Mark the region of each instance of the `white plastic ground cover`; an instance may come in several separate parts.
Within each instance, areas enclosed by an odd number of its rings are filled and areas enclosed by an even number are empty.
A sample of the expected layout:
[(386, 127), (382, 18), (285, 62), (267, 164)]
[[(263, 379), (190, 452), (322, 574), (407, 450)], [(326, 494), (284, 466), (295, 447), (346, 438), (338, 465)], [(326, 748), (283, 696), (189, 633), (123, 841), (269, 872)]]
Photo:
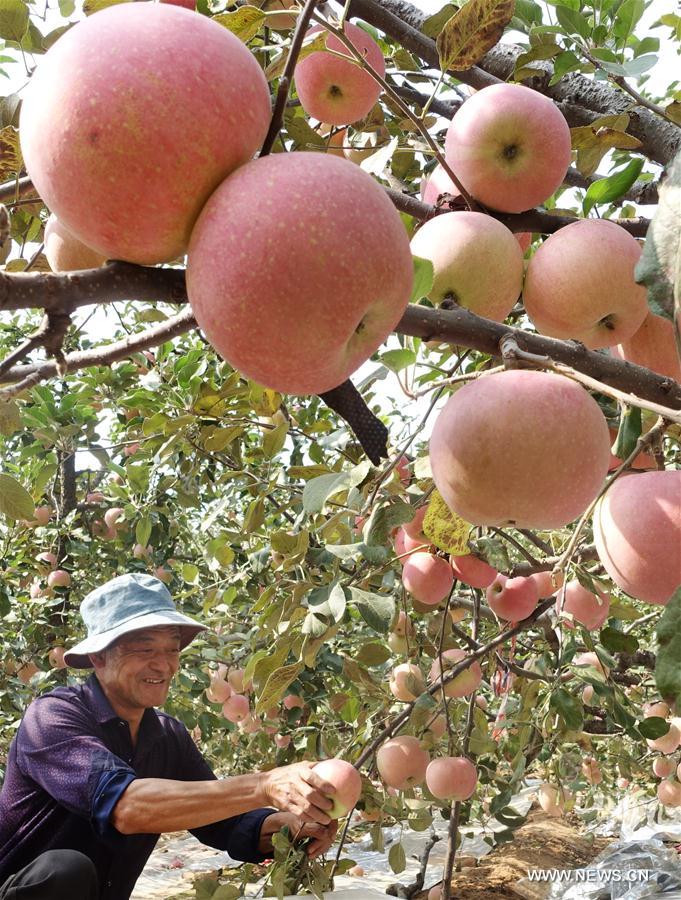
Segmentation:
[(618, 837), (621, 841), (638, 841), (657, 840), (681, 843), (681, 808), (669, 809), (660, 806), (656, 798), (652, 798), (638, 789), (625, 794), (616, 805), (606, 821), (595, 826), (591, 829), (597, 835)]

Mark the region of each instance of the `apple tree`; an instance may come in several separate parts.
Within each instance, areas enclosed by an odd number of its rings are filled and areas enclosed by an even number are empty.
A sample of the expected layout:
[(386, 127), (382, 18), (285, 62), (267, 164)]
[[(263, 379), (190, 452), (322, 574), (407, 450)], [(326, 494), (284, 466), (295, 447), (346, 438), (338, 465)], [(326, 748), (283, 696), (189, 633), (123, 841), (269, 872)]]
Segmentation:
[[(123, 571), (146, 571), (167, 582), (180, 607), (212, 628), (189, 647), (168, 704), (218, 769), (231, 774), (309, 758), (341, 757), (363, 776), (356, 818), (344, 820), (342, 844), (365, 827), (381, 850), (383, 823), (449, 834), (441, 897), (448, 898), (456, 855), (469, 821), (500, 822), (489, 843), (509, 841), (522, 820), (510, 800), (526, 778), (539, 778), (538, 803), (551, 816), (632, 787), (666, 807), (680, 806), (681, 624), (681, 314), (679, 310), (681, 95), (677, 83), (658, 75), (673, 66), (681, 41), (681, 18), (646, 1), (469, 0), (426, 13), (404, 0), (351, 0), (343, 5), (199, 1), (196, 10), (177, 4), (60, 0), (58, 6), (0, 0), (3, 72), (15, 89), (1, 100), (1, 149), (0, 502), (0, 771), (23, 711), (34, 696), (76, 676), (63, 667), (62, 651), (80, 635), (79, 601), (90, 588)], [(267, 889), (280, 897), (304, 884), (318, 894), (350, 859), (305, 865), (282, 835)], [(407, 865), (400, 842), (388, 854), (397, 877)], [(425, 862), (416, 883), (395, 887), (405, 897), (424, 887)]]

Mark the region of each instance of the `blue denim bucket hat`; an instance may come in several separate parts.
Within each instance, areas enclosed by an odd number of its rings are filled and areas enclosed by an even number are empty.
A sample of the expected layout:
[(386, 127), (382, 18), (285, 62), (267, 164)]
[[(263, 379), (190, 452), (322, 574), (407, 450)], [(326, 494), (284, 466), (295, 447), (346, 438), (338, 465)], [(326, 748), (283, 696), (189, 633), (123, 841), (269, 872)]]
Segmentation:
[(159, 579), (144, 573), (128, 573), (114, 578), (93, 590), (83, 599), (80, 609), (82, 618), (87, 628), (88, 636), (65, 653), (64, 660), (68, 666), (76, 668), (92, 668), (88, 654), (100, 652), (125, 633), (156, 626), (179, 626), (181, 635), (181, 648), (186, 647), (206, 627), (183, 615), (177, 611), (167, 587)]

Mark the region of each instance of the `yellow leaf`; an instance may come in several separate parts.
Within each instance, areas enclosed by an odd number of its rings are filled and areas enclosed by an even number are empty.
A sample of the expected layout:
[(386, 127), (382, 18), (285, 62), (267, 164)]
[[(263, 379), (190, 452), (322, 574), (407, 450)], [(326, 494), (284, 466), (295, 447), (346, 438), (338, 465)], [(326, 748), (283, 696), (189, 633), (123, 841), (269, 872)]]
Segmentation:
[(8, 179), (12, 175), (20, 173), (23, 168), (23, 160), (19, 143), (19, 131), (12, 126), (8, 126), (0, 130), (0, 178), (4, 181)]
[(300, 661), (277, 669), (270, 674), (263, 690), (256, 703), (256, 713), (260, 714), (276, 705), (281, 699), (287, 689), (305, 667), (304, 663)]
[(213, 17), (213, 21), (227, 28), (237, 37), (245, 43), (247, 42), (257, 34), (266, 18), (265, 13), (261, 10), (253, 6), (243, 6), (232, 12), (226, 12)]
[(470, 68), (478, 62), (487, 51), (497, 44), (513, 15), (516, 0), (470, 0), (446, 22), (436, 41), (442, 71), (451, 70), (462, 71)]
[(423, 524), (423, 533), (440, 549), (456, 555), (464, 555), (470, 552), (467, 543), (470, 532), (473, 526), (448, 508), (445, 502), (436, 489), (430, 498), (426, 515)]
[[(304, 44), (298, 57), (298, 62), (314, 52), (326, 50), (326, 42), (327, 32), (323, 31), (322, 33), (318, 34), (308, 43)], [(281, 52), (265, 70), (265, 74), (268, 81), (271, 81), (279, 77), (283, 74), (288, 56), (288, 49)]]

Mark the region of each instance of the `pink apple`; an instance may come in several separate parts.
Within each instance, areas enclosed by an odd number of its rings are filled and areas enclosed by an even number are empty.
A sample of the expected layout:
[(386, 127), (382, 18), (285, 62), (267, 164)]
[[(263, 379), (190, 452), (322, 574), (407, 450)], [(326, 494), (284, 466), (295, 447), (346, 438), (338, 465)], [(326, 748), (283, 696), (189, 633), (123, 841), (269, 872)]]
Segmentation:
[(436, 606), (448, 595), (452, 587), (454, 579), (451, 567), (445, 559), (426, 552), (416, 552), (406, 559), (402, 573), (402, 581), (405, 588), (417, 601), (428, 606)]
[(540, 786), (538, 793), (538, 802), (543, 811), (548, 815), (554, 817), (559, 817), (563, 815), (565, 809), (566, 793), (563, 789), (549, 783), (545, 783)]
[(593, 515), (594, 539), (599, 558), (608, 574), (623, 591), (640, 600), (664, 606), (681, 583), (681, 470), (669, 470), (634, 473), (616, 480), (597, 504)]
[(558, 230), (546, 239), (531, 258), (526, 274), (523, 295), (526, 312), (539, 332), (559, 339), (580, 341), (591, 349), (610, 347), (632, 337), (641, 326), (648, 312), (645, 288), (634, 282), (634, 269), (642, 251), (636, 239), (614, 222), (601, 219), (582, 219)]
[(420, 507), (415, 513), (413, 519), (402, 526), (406, 535), (421, 544), (427, 544), (429, 540), (422, 530), (425, 517), (428, 509), (427, 505)]
[(240, 694), (234, 693), (222, 704), (222, 711), (225, 718), (234, 723), (238, 723), (244, 720), (249, 714), (249, 705), (248, 698)]
[(348, 869), (346, 875), (353, 877), (362, 877), (365, 875), (365, 871), (363, 867), (359, 865), (355, 865)]
[(293, 694), (287, 694), (283, 699), (283, 705), (287, 710), (291, 710), (295, 708), (303, 708), (305, 704), (301, 697)]
[(571, 140), (569, 127), (562, 114), (549, 98), (524, 86), (512, 84), (497, 84), (478, 91), (465, 101), (455, 114), (447, 132), (445, 144), (446, 159), (467, 191), (487, 207), (507, 212), (519, 213), (542, 203), (551, 196), (562, 183), (571, 159)]
[(53, 668), (62, 669), (67, 667), (64, 659), (65, 648), (62, 646), (55, 646), (49, 651), (48, 658), (50, 664)]
[(587, 782), (594, 786), (599, 784), (602, 780), (602, 774), (597, 760), (592, 757), (587, 757), (582, 764), (582, 772)]
[(676, 767), (674, 760), (670, 757), (660, 756), (653, 761), (653, 772), (656, 777), (661, 778), (666, 778), (672, 775)]
[(401, 664), (393, 668), (390, 677), (389, 684), (389, 688), (394, 697), (400, 701), (409, 702), (415, 700), (425, 689), (425, 684), (423, 676), (419, 667), (413, 664)]
[(511, 622), (518, 622), (523, 620), (531, 614), (537, 606), (539, 599), (537, 584), (531, 577), (520, 577), (509, 578), (502, 574), (498, 574), (495, 580), (487, 589), (486, 594), (487, 604), (500, 619)]
[(421, 179), (420, 192), (421, 198), (423, 202), (431, 205), (435, 205), (440, 197), (445, 194), (449, 194), (454, 198), (461, 196), (459, 190), (439, 162), (432, 171), (430, 175)]
[(43, 568), (48, 567), (46, 568), (52, 569), (56, 568), (58, 560), (56, 555), (54, 553), (47, 551), (49, 552), (42, 552), (36, 556), (36, 562), (42, 565)]
[(381, 745), (376, 755), (376, 762), (379, 774), (385, 784), (399, 790), (403, 790), (423, 782), (430, 759), (426, 750), (422, 749), (417, 738), (405, 735), (390, 739)]
[(419, 228), (411, 242), (413, 255), (432, 261), (435, 279), (428, 297), (436, 306), (448, 300), (480, 316), (500, 322), (506, 318), (520, 296), (524, 271), (522, 252), (512, 233), (499, 221), (483, 213), (462, 211), (445, 213), (432, 218)]
[[(321, 393), (339, 385), (378, 348), (403, 315), (412, 289), (413, 267), (407, 234), (399, 214), (373, 177), (347, 161), (325, 153), (277, 153), (246, 164), (223, 182), (203, 210), (192, 235), (187, 272), (187, 294), (200, 327), (218, 352), (243, 374), (272, 389), (296, 394)], [(253, 309), (259, 309), (259, 328), (252, 329)]]
[(582, 700), (586, 705), (590, 705), (592, 703), (594, 696), (594, 689), (592, 685), (586, 684), (582, 691)]
[(528, 576), (536, 583), (540, 599), (547, 599), (555, 594), (560, 587), (562, 587), (564, 580), (564, 573), (560, 572), (554, 573), (550, 571), (539, 571)]
[(498, 574), (497, 570), (481, 559), (471, 554), (460, 556), (450, 556), (450, 563), (456, 579), (463, 583), (475, 588), (482, 589), (488, 587), (494, 580)]
[(670, 724), (668, 732), (656, 739), (647, 739), (646, 742), (650, 749), (668, 755), (674, 753), (678, 748), (681, 743), (681, 731), (674, 724)]
[(98, 268), (106, 262), (106, 257), (84, 244), (68, 231), (56, 217), (53, 213), (46, 222), (44, 236), (44, 251), (51, 269), (55, 272), (62, 272)]
[(104, 515), (104, 522), (108, 528), (113, 528), (121, 517), (124, 515), (124, 511), (122, 508), (118, 508), (114, 507), (107, 510)]
[(662, 701), (645, 704), (643, 709), (644, 717), (657, 717), (665, 719), (670, 715), (670, 709), (667, 703)]
[[(608, 618), (610, 603), (610, 595), (601, 591), (596, 595), (582, 586), (578, 580), (574, 579), (558, 591), (556, 602), (556, 614), (566, 613), (571, 614), (575, 620), (589, 630), (595, 630), (600, 628)], [(569, 620), (564, 619), (562, 624), (569, 628), (573, 627)]]
[(478, 778), (476, 768), (470, 760), (464, 757), (445, 757), (432, 760), (429, 764), (426, 773), (426, 784), (430, 792), (438, 799), (460, 801), (469, 799), (475, 791)]
[(666, 807), (681, 807), (681, 783), (673, 781), (662, 781), (657, 788), (657, 796), (660, 803)]
[[(324, 51), (315, 51), (298, 62), (294, 73), (296, 89), (302, 106), (307, 114), (323, 122), (338, 125), (347, 125), (364, 118), (371, 110), (380, 96), (381, 87), (361, 66), (357, 65), (346, 46), (336, 36), (328, 35), (326, 41), (327, 49), (350, 58), (345, 60)], [(344, 26), (345, 35), (379, 75), (385, 76), (385, 62), (380, 47), (368, 33), (356, 25), (346, 22)], [(322, 26), (314, 26), (307, 32), (307, 38), (322, 31)]]
[(185, 252), (193, 224), (206, 201), (225, 176), (251, 158), (262, 143), (270, 123), (271, 103), (267, 82), (255, 57), (228, 29), (208, 18), (170, 4), (125, 3), (101, 10), (66, 31), (42, 58), (24, 96), (20, 124), (21, 144), (27, 170), (43, 201), (73, 235), (106, 257), (150, 265), (175, 259)]
[(591, 667), (595, 669), (607, 678), (609, 674), (609, 670), (600, 660), (596, 653), (592, 652), (584, 652), (574, 656), (573, 661), (573, 665), (580, 667)]
[[(482, 680), (482, 670), (478, 661), (473, 661), (470, 666), (454, 678), (444, 684), (444, 696), (458, 698), (470, 695), (477, 689)], [(442, 653), (445, 674), (468, 655), (463, 649), (449, 649)], [(431, 666), (428, 679), (431, 685), (439, 682), (442, 671), (439, 658), (436, 658)]]
[(672, 322), (649, 311), (639, 329), (627, 340), (611, 348), (611, 354), (627, 361), (650, 369), (681, 383), (681, 366), (674, 336), (674, 328)]
[(49, 588), (62, 587), (69, 587), (71, 583), (71, 577), (69, 573), (62, 569), (55, 569), (48, 574), (47, 579), (47, 583)]
[(435, 484), (448, 506), (468, 522), (478, 525), (504, 525), (510, 523), (522, 528), (554, 529), (564, 526), (579, 516), (596, 496), (605, 479), (610, 453), (609, 435), (606, 421), (598, 405), (581, 386), (563, 376), (528, 370), (509, 370), (468, 382), (449, 399), (437, 418), (430, 441), (430, 460)]
[(209, 700), (214, 703), (224, 703), (232, 694), (232, 689), (226, 681), (215, 674), (211, 678), (209, 687), (206, 690), (206, 694)]
[(341, 759), (329, 759), (318, 763), (313, 769), (314, 773), (325, 781), (334, 786), (335, 791), (331, 798), (335, 805), (329, 810), (324, 810), (330, 818), (337, 819), (347, 814), (356, 804), (361, 794), (362, 788), (361, 777), (357, 769), (348, 762)]
[(278, 733), (274, 735), (274, 741), (277, 748), (282, 749), (286, 749), (290, 745), (291, 741), (291, 735), (288, 734), (284, 735)]

